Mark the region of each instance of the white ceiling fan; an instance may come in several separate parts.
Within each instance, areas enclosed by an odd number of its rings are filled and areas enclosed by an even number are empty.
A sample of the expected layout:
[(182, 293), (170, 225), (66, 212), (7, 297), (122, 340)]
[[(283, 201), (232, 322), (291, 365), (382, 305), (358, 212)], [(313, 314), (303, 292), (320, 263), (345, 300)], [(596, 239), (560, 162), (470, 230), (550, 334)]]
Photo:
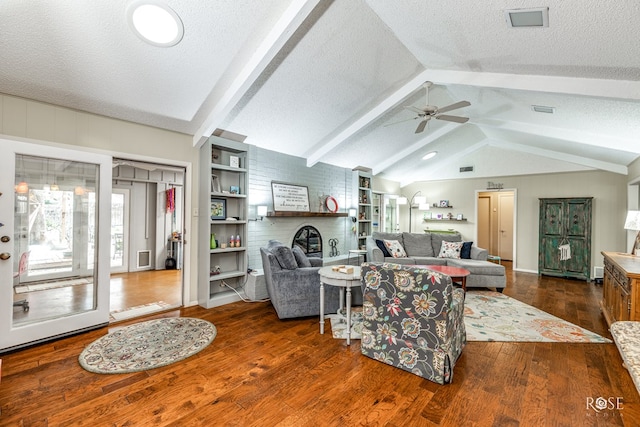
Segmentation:
[(429, 104), (429, 88), (434, 84), (431, 82), (425, 82), (424, 87), (426, 91), (426, 103), (424, 107), (420, 108), (412, 106), (407, 106), (403, 107), (419, 114), (413, 119), (422, 119), (415, 131), (416, 134), (423, 132), (431, 118), (459, 123), (466, 123), (470, 118), (443, 114), (450, 111), (472, 105), (467, 101), (460, 101), (444, 107), (438, 107)]

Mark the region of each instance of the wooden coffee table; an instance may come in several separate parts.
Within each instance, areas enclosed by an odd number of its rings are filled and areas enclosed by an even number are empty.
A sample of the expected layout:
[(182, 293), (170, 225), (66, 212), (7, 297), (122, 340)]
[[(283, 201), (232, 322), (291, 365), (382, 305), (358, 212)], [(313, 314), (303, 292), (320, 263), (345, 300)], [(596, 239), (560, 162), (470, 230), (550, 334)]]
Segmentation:
[(425, 267), (432, 270), (439, 272), (446, 275), (450, 276), (453, 283), (460, 283), (465, 294), (466, 294), (466, 277), (470, 275), (469, 271), (463, 268), (449, 266), (437, 265), (426, 265)]

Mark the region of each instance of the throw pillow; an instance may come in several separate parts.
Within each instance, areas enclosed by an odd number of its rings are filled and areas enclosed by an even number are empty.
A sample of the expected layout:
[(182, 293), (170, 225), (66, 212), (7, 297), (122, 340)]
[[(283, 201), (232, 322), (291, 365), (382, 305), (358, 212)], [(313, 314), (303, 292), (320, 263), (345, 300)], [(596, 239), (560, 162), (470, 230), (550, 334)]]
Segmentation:
[(392, 256), (387, 249), (383, 240), (377, 240), (375, 241), (377, 246), (382, 252), (384, 257), (392, 257)]
[(303, 250), (298, 246), (294, 246), (292, 249), (292, 252), (295, 258), (298, 267), (301, 268), (310, 267), (312, 266), (310, 261), (307, 257)]
[(407, 256), (405, 251), (402, 245), (396, 240), (384, 240), (384, 243), (387, 248), (388, 252), (390, 253), (393, 258), (403, 258)]
[(471, 259), (471, 248), (473, 244), (473, 242), (463, 242), (463, 243), (460, 254), (460, 258), (465, 259)]
[(298, 265), (292, 251), (289, 247), (283, 245), (275, 247), (272, 251), (281, 267), (284, 269), (290, 270), (297, 269)]
[(442, 241), (441, 249), (438, 258), (460, 258), (460, 254), (463, 242), (454, 242)]

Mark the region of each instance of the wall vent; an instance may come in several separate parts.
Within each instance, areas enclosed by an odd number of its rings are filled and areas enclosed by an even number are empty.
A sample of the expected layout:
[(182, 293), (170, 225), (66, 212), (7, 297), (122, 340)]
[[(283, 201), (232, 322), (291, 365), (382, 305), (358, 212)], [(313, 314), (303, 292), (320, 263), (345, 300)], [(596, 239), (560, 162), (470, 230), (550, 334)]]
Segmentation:
[(596, 267), (598, 266), (594, 267), (594, 274), (593, 278), (596, 279), (602, 279), (604, 274), (604, 270), (603, 267)]
[(459, 171), (462, 173), (463, 172), (471, 172), (475, 169), (474, 168), (473, 166), (467, 166), (465, 167), (460, 167)]
[(142, 268), (151, 267), (151, 255), (150, 250), (143, 250), (137, 252), (137, 268)]

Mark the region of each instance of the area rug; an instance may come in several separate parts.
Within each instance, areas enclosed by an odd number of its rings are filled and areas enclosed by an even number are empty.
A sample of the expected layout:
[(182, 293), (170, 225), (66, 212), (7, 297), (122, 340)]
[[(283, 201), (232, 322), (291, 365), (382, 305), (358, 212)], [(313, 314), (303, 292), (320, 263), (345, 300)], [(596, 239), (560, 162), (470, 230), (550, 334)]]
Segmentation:
[[(471, 291), (466, 294), (464, 315), (467, 341), (526, 342), (560, 342), (583, 343), (610, 343), (610, 340), (599, 335), (526, 304), (497, 292), (487, 291)], [(330, 319), (333, 338), (346, 340), (346, 316), (338, 314), (325, 316)], [(362, 323), (361, 314), (352, 314), (351, 339), (361, 339)]]
[(517, 300), (497, 292), (487, 291), (472, 291), (466, 293), (465, 304), (465, 322), (467, 341), (536, 342), (605, 343), (610, 343), (610, 340)]
[(110, 314), (110, 321), (112, 322), (125, 320), (168, 309), (171, 305), (162, 301), (161, 301), (151, 303), (132, 307), (120, 310), (112, 311)]
[(65, 287), (89, 284), (93, 283), (93, 277), (87, 278), (79, 278), (66, 280), (54, 281), (49, 281), (44, 283), (22, 284), (18, 285), (14, 287), (16, 293), (19, 294), (45, 290), (61, 288)]
[(216, 338), (217, 330), (213, 324), (204, 320), (192, 318), (163, 318), (134, 324), (117, 329), (107, 335), (100, 338), (88, 345), (79, 356), (79, 363), (85, 370), (96, 373), (113, 374), (143, 371), (160, 367), (182, 360), (195, 354), (207, 347)]
[[(334, 339), (346, 339), (347, 324), (346, 321), (346, 312), (344, 311), (334, 314), (324, 316), (330, 320), (332, 335)], [(362, 326), (362, 307), (352, 307), (352, 311), (351, 316), (352, 316), (351, 327), (351, 339), (361, 339)]]

